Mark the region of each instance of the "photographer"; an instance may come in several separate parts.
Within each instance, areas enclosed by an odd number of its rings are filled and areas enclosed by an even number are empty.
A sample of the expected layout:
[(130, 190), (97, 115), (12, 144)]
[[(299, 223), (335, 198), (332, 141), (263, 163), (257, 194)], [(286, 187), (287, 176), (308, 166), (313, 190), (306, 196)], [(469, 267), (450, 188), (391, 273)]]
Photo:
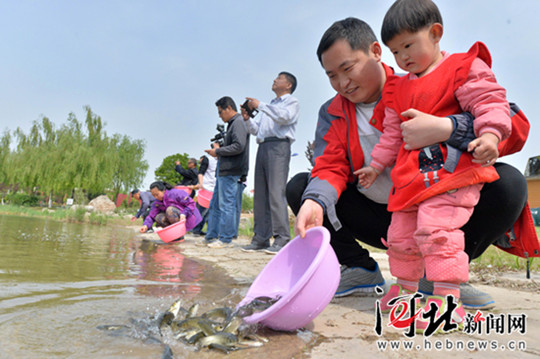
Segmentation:
[[(212, 199), (207, 232), (205, 239), (210, 248), (220, 248), (230, 246), (237, 229), (237, 200), (238, 192), (244, 186), (239, 181), (241, 177), (247, 173), (249, 162), (249, 136), (243, 123), (242, 116), (238, 114), (236, 106), (232, 98), (225, 96), (216, 102), (219, 117), (228, 125), (223, 141), (223, 147), (217, 142), (213, 143), (212, 149), (204, 150), (210, 155), (218, 158), (217, 173), (217, 180)], [(220, 240), (214, 241), (217, 237)]]
[[(297, 83), (296, 77), (287, 72), (281, 72), (273, 82), (272, 90), (277, 96), (268, 104), (250, 97), (242, 107), (242, 114), (247, 129), (251, 134), (255, 135), (258, 145), (255, 168), (254, 201), (254, 235), (250, 245), (243, 247), (242, 251), (251, 252), (263, 250), (271, 255), (277, 253), (290, 239), (289, 219), (285, 192), (288, 176), (291, 153), (291, 144), (295, 139), (295, 131), (299, 115), (299, 101), (291, 95), (295, 90)], [(256, 110), (261, 114), (255, 118), (250, 112)], [(274, 237), (274, 243), (270, 246), (270, 237)]]

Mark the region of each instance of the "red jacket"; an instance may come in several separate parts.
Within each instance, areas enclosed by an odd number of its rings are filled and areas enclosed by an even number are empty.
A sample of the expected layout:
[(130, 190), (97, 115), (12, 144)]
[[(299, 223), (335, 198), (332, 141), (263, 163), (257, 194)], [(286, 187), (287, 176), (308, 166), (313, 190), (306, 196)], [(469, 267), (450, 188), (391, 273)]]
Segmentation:
[[(338, 94), (321, 106), (316, 131), (315, 147), (314, 151), (315, 163), (310, 175), (311, 179), (303, 195), (303, 199), (311, 199), (316, 201), (324, 207), (328, 218), (336, 230), (340, 229), (341, 225), (335, 213), (335, 206), (341, 194), (346, 189), (347, 183), (355, 183), (353, 172), (362, 167), (364, 163), (364, 155), (359, 140), (356, 119), (356, 110), (354, 104)], [(509, 242), (510, 248), (501, 248), (515, 255), (523, 257), (535, 257), (540, 256), (540, 247), (528, 203), (513, 229), (516, 239)], [(511, 104), (512, 126), (512, 133), (510, 138), (501, 142), (499, 146), (500, 156), (508, 155), (521, 150), (527, 138), (530, 126), (528, 120), (516, 105)], [(382, 132), (382, 121), (384, 117), (384, 106), (380, 102), (375, 108), (370, 124)], [(393, 74), (393, 69), (383, 64), (387, 77)]]

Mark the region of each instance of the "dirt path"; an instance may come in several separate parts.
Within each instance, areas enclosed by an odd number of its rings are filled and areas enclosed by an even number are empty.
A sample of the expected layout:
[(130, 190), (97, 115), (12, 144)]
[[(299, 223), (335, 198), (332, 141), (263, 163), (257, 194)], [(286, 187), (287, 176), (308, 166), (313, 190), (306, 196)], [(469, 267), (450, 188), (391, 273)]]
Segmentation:
[[(308, 328), (320, 336), (320, 341), (298, 353), (291, 353), (289, 357), (319, 359), (365, 357), (377, 356), (383, 358), (447, 358), (459, 355), (459, 358), (484, 358), (488, 355), (492, 358), (527, 358), (540, 357), (540, 342), (538, 338), (540, 331), (540, 275), (534, 272), (531, 280), (525, 279), (525, 273), (512, 273), (504, 274), (484, 273), (480, 275), (471, 275), (471, 282), (477, 287), (490, 293), (496, 301), (496, 308), (491, 311), (483, 311), (481, 315), (489, 320), (480, 323), (481, 333), (477, 330), (469, 334), (460, 331), (444, 335), (436, 335), (429, 338), (418, 336), (411, 339), (405, 337), (404, 332), (387, 326), (388, 316), (383, 316), (382, 336), (378, 336), (374, 330), (376, 321), (375, 310), (376, 297), (352, 296), (334, 299)], [(236, 240), (233, 248), (213, 249), (194, 245), (202, 238), (187, 235), (185, 242), (181, 243), (186, 256), (203, 260), (212, 263), (226, 271), (245, 291), (272, 256), (264, 253), (246, 253), (241, 251), (240, 246), (249, 244), (247, 237)], [(386, 279), (391, 279), (385, 253), (376, 253), (372, 256), (377, 260)], [(492, 329), (490, 335), (486, 334), (487, 322), (496, 323), (504, 320), (502, 328), (497, 333)], [(391, 344), (400, 345), (400, 349), (378, 349), (383, 344)], [(522, 328), (517, 320), (524, 318), (525, 325), (524, 335), (519, 332)], [(144, 234), (148, 238), (157, 239), (157, 234)], [(509, 322), (517, 323), (513, 329), (509, 329)], [(406, 344), (412, 344), (412, 349), (403, 349)], [(480, 347), (487, 343), (486, 350)], [(473, 315), (475, 311), (467, 311)]]

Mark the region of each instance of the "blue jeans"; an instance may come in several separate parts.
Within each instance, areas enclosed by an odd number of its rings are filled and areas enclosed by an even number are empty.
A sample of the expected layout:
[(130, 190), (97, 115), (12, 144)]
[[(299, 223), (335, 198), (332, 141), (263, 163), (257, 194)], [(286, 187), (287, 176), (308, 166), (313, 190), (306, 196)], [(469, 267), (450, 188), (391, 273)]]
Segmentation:
[(214, 189), (214, 194), (211, 201), (209, 215), (206, 239), (211, 239), (218, 238), (225, 243), (230, 243), (235, 235), (238, 227), (237, 222), (237, 214), (238, 210), (237, 205), (238, 187), (238, 180), (240, 176), (216, 176), (216, 185)]
[(205, 223), (207, 223), (209, 215), (209, 208), (205, 208), (201, 206), (197, 203), (197, 208), (199, 211), (201, 215), (202, 219), (197, 226), (192, 229), (192, 233), (196, 234), (200, 234), (202, 231), (204, 227)]

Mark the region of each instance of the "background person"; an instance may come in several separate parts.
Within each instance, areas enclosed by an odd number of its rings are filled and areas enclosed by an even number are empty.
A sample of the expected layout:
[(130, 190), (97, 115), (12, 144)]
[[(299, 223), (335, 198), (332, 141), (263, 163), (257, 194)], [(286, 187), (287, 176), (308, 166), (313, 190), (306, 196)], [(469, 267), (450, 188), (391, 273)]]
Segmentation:
[[(380, 138), (384, 108), (377, 107), (387, 76), (393, 75), (393, 70), (381, 62), (381, 47), (369, 25), (355, 17), (335, 22), (325, 33), (319, 44), (317, 55), (337, 95), (321, 106), (315, 137), (315, 164), (310, 174), (301, 173), (292, 178), (287, 185), (288, 203), (297, 215), (295, 232), (304, 237), (306, 229), (322, 224), (331, 232), (331, 243), (341, 265), (341, 280), (335, 296), (343, 296), (358, 292), (373, 292), (375, 287), (385, 282), (376, 261), (356, 240), (385, 250), (380, 238), (386, 238), (391, 216), (387, 209), (387, 200), (392, 184), (388, 173), (381, 174), (375, 185), (365, 189), (358, 187), (353, 173), (371, 161), (369, 154)], [(526, 206), (527, 200), (527, 186), (523, 174), (508, 164), (496, 163), (495, 167), (501, 179), (483, 186), (479, 202), (470, 220), (462, 229), (465, 234), (465, 251), (471, 260), (480, 256), (491, 243), (504, 239)], [(461, 136), (467, 132), (467, 115), (455, 115), (448, 118), (439, 118), (411, 110), (411, 119), (402, 125), (403, 135), (407, 148), (418, 148), (445, 141), (455, 141), (458, 147), (464, 140)], [(520, 127), (507, 141), (503, 141), (501, 155), (513, 153), (521, 149), (528, 133), (528, 122), (518, 108), (514, 107), (513, 126)], [(493, 306), (493, 297), (467, 284), (461, 284), (460, 289), (463, 306), (482, 308)], [(536, 234), (523, 227), (522, 235), (511, 245), (537, 240)], [(432, 282), (420, 281), (420, 290), (433, 293)], [(524, 134), (523, 138), (511, 138), (515, 134)]]
[(140, 229), (140, 233), (145, 233), (152, 226), (154, 222), (159, 226), (164, 228), (185, 218), (186, 231), (190, 230), (194, 227), (201, 221), (201, 217), (192, 198), (189, 197), (185, 191), (176, 189), (171, 185), (162, 181), (155, 181), (150, 186), (150, 190), (155, 199), (149, 214)]
[[(247, 96), (247, 106), (252, 110), (257, 109), (260, 114), (252, 119), (243, 107), (242, 114), (249, 133), (256, 136), (256, 141), (259, 145), (256, 158), (254, 184), (254, 235), (250, 244), (241, 249), (249, 252), (263, 250), (270, 254), (276, 254), (290, 239), (290, 227), (285, 190), (288, 177), (291, 154), (291, 145), (295, 138), (295, 132), (299, 114), (299, 102), (292, 94), (296, 88), (297, 82), (295, 76), (287, 72), (280, 72), (272, 84), (272, 90), (277, 96), (268, 104)], [(270, 246), (270, 237), (274, 237), (274, 243)]]
[[(199, 189), (203, 189), (213, 193), (215, 185), (216, 179), (217, 160), (213, 157), (201, 156), (200, 160), (200, 164), (198, 174), (198, 184), (194, 186), (191, 186), (192, 190)], [(201, 222), (197, 226), (193, 228), (192, 233), (195, 235), (205, 235), (206, 233), (202, 231), (206, 223), (207, 223), (210, 210), (210, 206), (207, 208), (201, 206), (197, 202), (197, 208), (201, 214), (202, 218)]]
[[(176, 165), (175, 170), (183, 177), (179, 185), (187, 187), (197, 185), (198, 181), (197, 159), (193, 158), (189, 158), (187, 165), (187, 169), (184, 169), (181, 164), (180, 161), (176, 161)], [(194, 198), (196, 192), (192, 190), (190, 197)]]
[(142, 202), (138, 211), (131, 219), (132, 223), (142, 216), (143, 222), (149, 214), (152, 204), (155, 200), (154, 196), (148, 191), (142, 192), (138, 189), (134, 189), (131, 193), (133, 198)]
[(216, 141), (212, 148), (204, 151), (210, 155), (218, 158), (216, 185), (214, 189), (205, 240), (210, 248), (220, 248), (232, 245), (232, 240), (238, 228), (237, 211), (237, 199), (239, 188), (239, 180), (249, 169), (249, 134), (244, 127), (242, 116), (238, 114), (236, 106), (232, 98), (226, 96), (221, 98), (215, 103), (217, 107), (219, 116), (227, 125), (226, 133), (223, 140), (224, 144), (222, 148)]

